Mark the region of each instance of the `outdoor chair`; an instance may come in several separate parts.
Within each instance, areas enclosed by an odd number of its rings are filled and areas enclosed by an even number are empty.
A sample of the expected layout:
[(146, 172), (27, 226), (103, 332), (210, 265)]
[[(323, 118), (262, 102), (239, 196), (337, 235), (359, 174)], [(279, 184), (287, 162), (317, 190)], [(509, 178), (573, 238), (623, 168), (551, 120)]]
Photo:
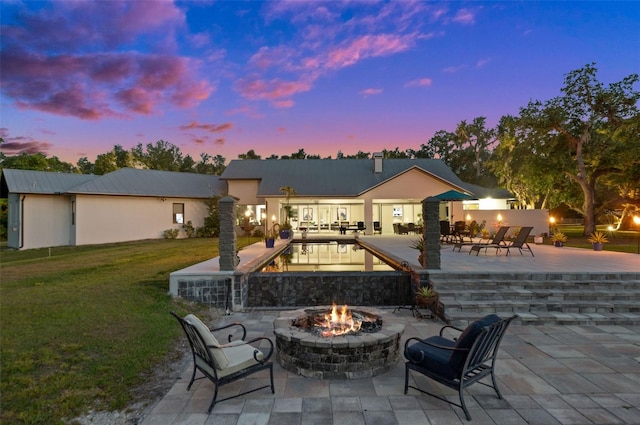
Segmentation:
[[(487, 243), (473, 243), (468, 255), (475, 251), (477, 256), (479, 254), (480, 250), (484, 248), (485, 252), (486, 252), (488, 248), (496, 248), (496, 256), (501, 248), (507, 248), (507, 244), (504, 239), (510, 227), (508, 226), (503, 226), (498, 229), (492, 240)], [(453, 247), (455, 251), (457, 245)]]
[(366, 228), (365, 223), (362, 221), (358, 221), (357, 224), (357, 230), (360, 231), (364, 231)]
[(416, 228), (415, 223), (409, 223), (408, 222), (407, 227), (408, 232), (415, 233), (413, 234), (417, 233), (417, 232)]
[(377, 233), (381, 234), (382, 233), (382, 229), (381, 224), (379, 221), (374, 221), (373, 224), (374, 230), (374, 234)]
[(469, 238), (471, 242), (470, 231), (468, 227), (465, 222), (466, 221), (456, 221), (454, 224), (454, 239), (458, 240), (458, 241), (463, 243), (465, 238)]
[(515, 240), (510, 244), (506, 246), (507, 251), (506, 255), (508, 256), (511, 249), (515, 248), (519, 249), (521, 255), (523, 255), (522, 250), (528, 250), (534, 258), (535, 256), (533, 253), (531, 248), (526, 241), (529, 236), (530, 232), (532, 231), (533, 227), (522, 227), (519, 232)]
[[(516, 315), (503, 319), (495, 314), (491, 314), (470, 324), (465, 330), (448, 325), (441, 328), (439, 335), (430, 337), (424, 340), (414, 337), (409, 338), (405, 343), (404, 350), (404, 356), (407, 360), (405, 364), (405, 382), (404, 393), (407, 394), (409, 387), (463, 409), (467, 420), (472, 420), (464, 400), (464, 389), (477, 382), (494, 389), (499, 399), (503, 398), (498, 388), (495, 373), (495, 367), (499, 346), (507, 328)], [(460, 404), (443, 397), (409, 384), (410, 370), (434, 380), (459, 392)], [(461, 332), (457, 339), (448, 339), (443, 334), (446, 329), (452, 329), (457, 332)], [(492, 385), (479, 381), (491, 375)]]
[(440, 226), (440, 231), (441, 239), (440, 237), (441, 242), (450, 243), (452, 239), (453, 234), (451, 229), (450, 222), (446, 220), (442, 220), (439, 222)]
[[(208, 415), (217, 402), (227, 400), (269, 387), (274, 394), (273, 371), (273, 364), (269, 360), (274, 350), (274, 343), (266, 337), (259, 337), (245, 341), (247, 331), (244, 325), (238, 323), (234, 323), (210, 330), (199, 318), (192, 314), (182, 318), (171, 312), (181, 325), (186, 335), (192, 350), (194, 367), (192, 376), (186, 391), (189, 391), (196, 378), (196, 374), (199, 370), (203, 376), (196, 379), (207, 378), (213, 382), (215, 388), (213, 398), (208, 409)], [(265, 385), (217, 400), (219, 387), (265, 369), (269, 369), (270, 379), (270, 385)], [(224, 344), (219, 343), (212, 332), (219, 331), (226, 329), (234, 330), (241, 334), (241, 338), (232, 341), (233, 333), (228, 334), (228, 343)], [(268, 347), (267, 354), (250, 344), (260, 344), (265, 343)]]

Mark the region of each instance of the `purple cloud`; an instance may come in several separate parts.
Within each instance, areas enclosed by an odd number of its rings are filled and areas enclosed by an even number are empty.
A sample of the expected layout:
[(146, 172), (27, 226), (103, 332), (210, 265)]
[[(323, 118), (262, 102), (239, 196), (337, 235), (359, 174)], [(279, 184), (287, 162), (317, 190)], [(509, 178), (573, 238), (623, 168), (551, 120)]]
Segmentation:
[(0, 128), (0, 136), (5, 142), (0, 144), (0, 151), (9, 156), (13, 156), (23, 154), (28, 154), (30, 155), (38, 153), (46, 154), (53, 145), (48, 142), (36, 140), (30, 137), (21, 136), (13, 137), (9, 137), (9, 132), (7, 128)]
[[(3, 80), (0, 88), (5, 95), (13, 100), (18, 107), (92, 120), (107, 117), (124, 117), (131, 114), (151, 114), (161, 104), (166, 103), (179, 107), (189, 107), (207, 98), (214, 89), (208, 82), (197, 77), (199, 61), (173, 54), (174, 31), (184, 25), (184, 14), (170, 2), (58, 2), (54, 4), (46, 4), (37, 12), (23, 10), (12, 25), (3, 26), (3, 48), (0, 54), (0, 61)], [(147, 45), (151, 51), (139, 52), (133, 47), (140, 39), (154, 40)], [(118, 49), (112, 53), (104, 53), (108, 49)], [(164, 53), (155, 55), (154, 49)]]

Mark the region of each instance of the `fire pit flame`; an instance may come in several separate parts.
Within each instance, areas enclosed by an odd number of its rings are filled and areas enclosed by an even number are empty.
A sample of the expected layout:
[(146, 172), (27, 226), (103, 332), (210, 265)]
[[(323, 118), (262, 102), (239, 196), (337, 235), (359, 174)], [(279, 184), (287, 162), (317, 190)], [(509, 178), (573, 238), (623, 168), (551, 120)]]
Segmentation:
[(335, 302), (330, 313), (325, 314), (323, 318), (320, 316), (316, 317), (316, 321), (315, 326), (318, 331), (320, 336), (325, 337), (329, 337), (341, 335), (357, 333), (361, 329), (363, 320), (367, 319), (361, 316), (354, 318), (351, 310), (349, 310), (347, 305), (343, 305), (339, 312)]

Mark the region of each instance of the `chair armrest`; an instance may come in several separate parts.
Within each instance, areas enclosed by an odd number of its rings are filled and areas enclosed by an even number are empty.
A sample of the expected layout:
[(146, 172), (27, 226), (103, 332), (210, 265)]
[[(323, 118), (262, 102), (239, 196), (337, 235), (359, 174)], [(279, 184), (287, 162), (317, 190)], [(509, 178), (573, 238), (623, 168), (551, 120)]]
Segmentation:
[[(219, 331), (230, 328), (235, 326), (239, 326), (242, 330), (242, 336), (240, 339), (244, 341), (247, 332), (245, 326), (239, 322), (235, 322), (221, 327), (215, 328), (211, 328), (210, 331), (213, 332)], [(231, 342), (232, 340), (233, 335), (229, 333), (228, 337), (228, 341)]]
[(250, 344), (260, 341), (262, 341), (266, 340), (269, 344), (269, 349), (268, 353), (262, 353), (266, 356), (261, 360), (258, 360), (257, 355), (258, 349), (254, 350), (254, 359), (260, 363), (266, 363), (270, 359), (273, 354), (275, 348), (272, 340), (266, 337), (257, 337), (246, 342)]
[(453, 352), (461, 352), (470, 351), (470, 348), (458, 348), (449, 346), (445, 346), (426, 341), (416, 337), (411, 337), (405, 341), (404, 354), (405, 358), (407, 358), (410, 362), (415, 363), (421, 363), (424, 359), (424, 353), (421, 353), (420, 359), (413, 358), (409, 355), (408, 350), (409, 343), (413, 340), (424, 344), (433, 347)]
[(457, 331), (461, 333), (465, 330), (451, 325), (444, 325), (440, 330), (440, 331), (439, 335), (442, 337), (445, 330), (448, 329), (452, 329)]

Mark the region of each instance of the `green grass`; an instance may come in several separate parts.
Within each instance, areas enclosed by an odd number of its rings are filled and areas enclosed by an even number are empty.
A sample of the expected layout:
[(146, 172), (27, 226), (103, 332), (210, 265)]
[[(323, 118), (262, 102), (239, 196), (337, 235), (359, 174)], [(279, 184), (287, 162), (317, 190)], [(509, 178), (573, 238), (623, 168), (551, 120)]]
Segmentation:
[[(604, 232), (607, 236), (609, 242), (604, 245), (604, 250), (611, 251), (631, 253), (637, 253), (639, 232), (633, 231), (621, 231), (609, 232), (603, 224), (602, 226), (597, 226), (597, 230)], [(587, 241), (588, 237), (583, 235), (583, 226), (577, 225), (559, 225), (558, 230), (566, 234), (568, 238), (568, 240), (565, 246), (575, 247), (579, 248), (592, 249), (592, 244)], [(551, 244), (550, 240), (546, 238), (544, 243)]]
[[(181, 335), (181, 329), (168, 313), (171, 309), (183, 314), (189, 311), (205, 313), (205, 307), (173, 299), (168, 295), (169, 273), (219, 255), (217, 239), (189, 239), (185, 240), (160, 240), (82, 247), (72, 247), (19, 251), (0, 251), (0, 394), (0, 422), (16, 424), (57, 424), (92, 410), (116, 410), (125, 408), (137, 399), (133, 391), (156, 366), (173, 354), (174, 343)], [(239, 248), (247, 243), (246, 238), (238, 238)]]

